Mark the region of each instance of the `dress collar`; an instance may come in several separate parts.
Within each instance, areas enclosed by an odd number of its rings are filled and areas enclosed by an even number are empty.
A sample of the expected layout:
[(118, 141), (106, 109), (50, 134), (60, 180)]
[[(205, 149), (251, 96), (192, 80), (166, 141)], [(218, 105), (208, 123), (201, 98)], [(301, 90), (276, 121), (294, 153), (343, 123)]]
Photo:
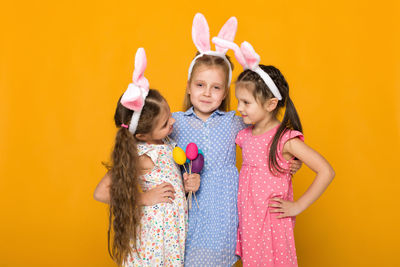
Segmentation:
[[(199, 117), (195, 114), (194, 110), (193, 106), (191, 107), (185, 112), (184, 113), (185, 116), (188, 116), (193, 115), (197, 117)], [(214, 111), (210, 116), (211, 117), (213, 117), (217, 115), (225, 115), (226, 112), (221, 111), (218, 109)]]

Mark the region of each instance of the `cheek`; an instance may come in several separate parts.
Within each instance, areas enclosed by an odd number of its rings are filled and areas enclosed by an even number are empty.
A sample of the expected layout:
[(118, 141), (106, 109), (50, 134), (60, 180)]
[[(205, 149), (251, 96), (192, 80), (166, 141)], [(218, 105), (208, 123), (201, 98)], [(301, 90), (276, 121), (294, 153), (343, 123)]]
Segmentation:
[(225, 93), (224, 91), (220, 91), (216, 93), (215, 96), (216, 101), (221, 102), (225, 99)]

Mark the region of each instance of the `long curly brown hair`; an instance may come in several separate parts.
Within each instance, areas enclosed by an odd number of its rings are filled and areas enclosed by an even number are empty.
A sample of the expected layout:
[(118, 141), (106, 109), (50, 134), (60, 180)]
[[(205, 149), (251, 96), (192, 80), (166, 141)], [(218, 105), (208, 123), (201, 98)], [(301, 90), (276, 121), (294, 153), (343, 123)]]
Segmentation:
[[(111, 166), (110, 207), (108, 237), (108, 244), (109, 254), (118, 265), (121, 265), (130, 253), (136, 251), (136, 241), (139, 225), (140, 227), (140, 206), (138, 205), (139, 191), (139, 175), (137, 147), (137, 141), (134, 134), (130, 133), (128, 129), (121, 127), (121, 124), (129, 125), (133, 112), (121, 105), (119, 98), (114, 117), (115, 124), (118, 129), (116, 136), (115, 143), (111, 158), (112, 159)], [(152, 132), (157, 117), (160, 113), (162, 101), (166, 101), (157, 90), (150, 89), (140, 116), (137, 129), (135, 134), (146, 134)]]

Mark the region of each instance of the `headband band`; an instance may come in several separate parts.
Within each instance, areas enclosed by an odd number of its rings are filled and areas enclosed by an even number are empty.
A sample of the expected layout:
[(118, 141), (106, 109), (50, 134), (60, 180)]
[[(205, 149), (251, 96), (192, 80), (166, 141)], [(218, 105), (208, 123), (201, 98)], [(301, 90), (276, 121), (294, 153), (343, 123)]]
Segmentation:
[(236, 43), (222, 39), (218, 37), (214, 37), (212, 40), (215, 44), (227, 49), (231, 49), (234, 51), (235, 57), (245, 70), (249, 69), (257, 73), (269, 88), (271, 92), (278, 100), (282, 100), (282, 97), (276, 85), (268, 74), (259, 67), (260, 57), (254, 50), (250, 43), (246, 42), (242, 43), (240, 48)]
[(204, 55), (207, 55), (221, 57), (225, 62), (228, 65), (229, 71), (228, 88), (230, 85), (232, 76), (232, 72), (231, 65), (226, 56), (224, 53), (222, 53), (214, 51), (206, 51), (208, 52), (203, 52), (196, 56), (192, 61), (189, 68), (188, 75), (188, 80), (190, 80), (193, 68), (196, 62), (196, 60)]

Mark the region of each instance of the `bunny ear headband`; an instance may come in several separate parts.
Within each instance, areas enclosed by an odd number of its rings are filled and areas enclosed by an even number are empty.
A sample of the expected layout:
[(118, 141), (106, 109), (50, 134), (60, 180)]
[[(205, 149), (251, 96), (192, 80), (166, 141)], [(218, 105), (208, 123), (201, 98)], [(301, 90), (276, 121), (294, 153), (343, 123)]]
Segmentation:
[(242, 43), (240, 49), (237, 44), (219, 37), (215, 37), (211, 40), (214, 44), (224, 48), (233, 50), (237, 61), (241, 64), (244, 69), (249, 69), (259, 74), (262, 79), (266, 84), (273, 94), (278, 100), (282, 100), (282, 97), (277, 87), (269, 75), (265, 72), (259, 67), (260, 57), (253, 48), (250, 43), (246, 42), (246, 41)]
[[(121, 99), (121, 104), (125, 107), (129, 109), (134, 111), (129, 126), (129, 131), (133, 134), (135, 133), (138, 123), (141, 112), (145, 102), (145, 100), (149, 91), (149, 83), (147, 79), (143, 75), (147, 65), (147, 61), (145, 52), (144, 48), (139, 48), (136, 53), (135, 60), (135, 68), (133, 74), (133, 82), (129, 84), (126, 90)], [(128, 128), (128, 126), (122, 123), (122, 127)]]
[[(201, 13), (197, 13), (194, 18), (193, 22), (192, 31), (192, 38), (194, 43), (200, 54), (193, 59), (190, 65), (188, 75), (188, 79), (190, 79), (193, 67), (197, 59), (204, 55), (208, 55), (217, 56), (223, 58), (229, 68), (229, 75), (228, 86), (230, 85), (232, 76), (232, 71), (231, 66), (228, 60), (225, 55), (228, 49), (218, 45), (216, 45), (216, 51), (211, 51), (210, 38), (209, 27), (205, 18)], [(224, 25), (221, 29), (218, 35), (219, 38), (232, 42), (233, 42), (236, 33), (237, 27), (237, 20), (235, 17), (231, 17)]]

